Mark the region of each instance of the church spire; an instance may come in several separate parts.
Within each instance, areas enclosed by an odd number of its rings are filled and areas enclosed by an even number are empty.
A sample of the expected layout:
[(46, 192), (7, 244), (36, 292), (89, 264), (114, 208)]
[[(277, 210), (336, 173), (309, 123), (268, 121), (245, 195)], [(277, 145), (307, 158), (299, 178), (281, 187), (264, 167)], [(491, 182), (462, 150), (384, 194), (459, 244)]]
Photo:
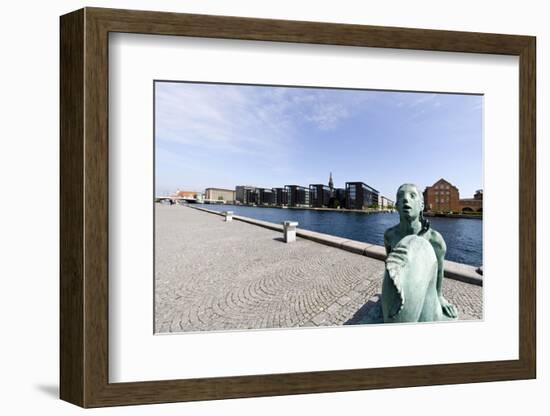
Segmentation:
[(330, 171), (329, 182), (328, 184), (331, 191), (332, 193), (333, 187), (332, 171), (331, 173)]

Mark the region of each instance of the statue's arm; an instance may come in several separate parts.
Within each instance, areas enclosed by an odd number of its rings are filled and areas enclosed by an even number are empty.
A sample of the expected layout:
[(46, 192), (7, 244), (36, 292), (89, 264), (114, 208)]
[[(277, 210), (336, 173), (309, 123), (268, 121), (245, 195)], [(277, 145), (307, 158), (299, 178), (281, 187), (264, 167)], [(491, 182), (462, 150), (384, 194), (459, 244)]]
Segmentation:
[(387, 229), (384, 234), (384, 244), (386, 251), (386, 255), (388, 255), (391, 251), (391, 242), (390, 244), (391, 239), (390, 236), (391, 228), (389, 229)]
[(442, 309), (443, 313), (447, 316), (451, 318), (456, 318), (458, 315), (458, 313), (455, 306), (448, 302), (444, 297), (442, 293), (442, 286), (444, 275), (444, 261), (447, 248), (446, 249), (446, 244), (443, 238), (440, 234), (433, 230), (432, 245), (436, 254), (438, 264), (437, 285), (436, 283), (437, 292)]
[(437, 287), (437, 292), (439, 297), (443, 296), (442, 295), (442, 285), (444, 274), (444, 260), (446, 252), (446, 244), (444, 240), (440, 234), (434, 231), (432, 239), (432, 245), (434, 249), (436, 256), (438, 264)]

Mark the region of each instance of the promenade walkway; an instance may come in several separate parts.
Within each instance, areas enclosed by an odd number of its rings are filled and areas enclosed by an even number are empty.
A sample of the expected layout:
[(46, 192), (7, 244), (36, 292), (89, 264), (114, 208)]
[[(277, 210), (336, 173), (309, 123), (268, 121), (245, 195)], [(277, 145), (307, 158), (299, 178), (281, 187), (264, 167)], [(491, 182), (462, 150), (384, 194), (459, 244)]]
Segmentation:
[[(239, 221), (225, 222), (222, 217), (183, 206), (155, 205), (155, 329), (157, 333), (198, 331), (344, 325), (358, 322), (365, 312), (367, 302), (375, 300), (381, 289), (384, 263), (378, 260), (300, 238), (295, 243), (285, 244), (282, 240), (282, 233)], [(482, 315), (482, 287), (445, 278), (444, 295), (459, 308), (460, 319), (480, 319)]]

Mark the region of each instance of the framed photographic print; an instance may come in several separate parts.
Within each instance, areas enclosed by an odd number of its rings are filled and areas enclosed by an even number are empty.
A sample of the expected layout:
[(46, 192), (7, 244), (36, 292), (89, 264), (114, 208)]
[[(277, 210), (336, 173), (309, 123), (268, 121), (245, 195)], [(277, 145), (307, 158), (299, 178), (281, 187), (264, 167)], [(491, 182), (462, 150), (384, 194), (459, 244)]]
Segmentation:
[(535, 159), (535, 37), (89, 8), (61, 16), (61, 399), (86, 407), (91, 407), (523, 379), (536, 377), (535, 288)]

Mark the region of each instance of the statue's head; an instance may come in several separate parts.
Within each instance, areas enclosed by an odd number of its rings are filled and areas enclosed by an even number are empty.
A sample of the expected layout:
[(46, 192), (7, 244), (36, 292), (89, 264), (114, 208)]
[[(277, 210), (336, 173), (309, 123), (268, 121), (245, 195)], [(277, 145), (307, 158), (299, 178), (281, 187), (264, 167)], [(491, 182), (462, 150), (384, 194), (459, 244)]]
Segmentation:
[(396, 196), (396, 208), (399, 212), (401, 217), (409, 221), (412, 221), (418, 219), (424, 208), (424, 203), (423, 198), (416, 185), (412, 184), (403, 184), (398, 188)]

